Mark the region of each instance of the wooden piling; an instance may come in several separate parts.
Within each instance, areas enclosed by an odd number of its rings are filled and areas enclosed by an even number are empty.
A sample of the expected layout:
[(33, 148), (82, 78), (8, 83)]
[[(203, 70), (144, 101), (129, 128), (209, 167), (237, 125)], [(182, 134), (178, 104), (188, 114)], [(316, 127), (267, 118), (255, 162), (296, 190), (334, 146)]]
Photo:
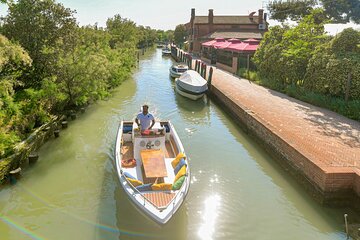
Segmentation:
[(38, 153), (34, 152), (33, 152), (28, 156), (29, 162), (29, 164), (33, 164), (36, 163), (39, 157)]
[(60, 136), (60, 129), (59, 131), (58, 129), (54, 131), (54, 137), (57, 138)]
[(70, 115), (72, 120), (75, 120), (77, 118), (76, 113), (71, 113), (71, 115)]
[(213, 72), (213, 68), (211, 67), (210, 66), (208, 81), (208, 88), (210, 88), (212, 79)]
[(10, 183), (13, 184), (15, 184), (16, 183), (19, 178), (20, 180), (21, 174), (21, 169), (20, 167), (18, 168), (13, 170), (9, 172)]
[(67, 128), (68, 126), (68, 122), (66, 121), (62, 121), (61, 124), (63, 129)]

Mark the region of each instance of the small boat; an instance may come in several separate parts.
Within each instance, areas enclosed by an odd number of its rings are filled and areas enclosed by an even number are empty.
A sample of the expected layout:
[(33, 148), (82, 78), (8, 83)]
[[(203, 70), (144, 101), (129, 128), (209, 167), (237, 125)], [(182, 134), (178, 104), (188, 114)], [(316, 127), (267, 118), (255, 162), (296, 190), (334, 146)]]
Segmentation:
[(171, 77), (177, 78), (181, 76), (182, 74), (188, 70), (188, 66), (184, 63), (180, 63), (182, 64), (176, 64), (169, 68), (171, 69), (169, 69)]
[(171, 55), (171, 50), (168, 48), (163, 48), (162, 51), (162, 55), (165, 56)]
[(138, 129), (136, 123), (129, 121), (122, 121), (118, 129), (115, 151), (116, 167), (120, 183), (127, 195), (139, 210), (151, 219), (160, 224), (166, 224), (180, 207), (184, 201), (188, 192), (190, 184), (190, 172), (189, 163), (182, 144), (177, 134), (173, 125), (168, 121), (156, 122), (152, 130), (146, 130), (142, 132)]
[(184, 73), (178, 78), (175, 79), (175, 88), (178, 93), (183, 96), (191, 99), (194, 100), (200, 99), (204, 95), (208, 88), (207, 86), (207, 82), (200, 74), (193, 70), (189, 70)]
[(158, 45), (157, 43), (157, 48), (164, 48), (164, 45), (160, 43)]

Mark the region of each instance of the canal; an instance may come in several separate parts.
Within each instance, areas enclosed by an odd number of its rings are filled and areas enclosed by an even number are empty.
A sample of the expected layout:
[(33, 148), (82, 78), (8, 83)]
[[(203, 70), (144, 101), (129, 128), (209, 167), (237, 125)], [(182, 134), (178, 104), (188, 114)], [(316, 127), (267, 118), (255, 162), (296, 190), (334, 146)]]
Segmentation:
[[(38, 163), (24, 171), (23, 177), (16, 185), (4, 187), (0, 192), (0, 239), (75, 239), (79, 240), (102, 239), (250, 239), (315, 239), (319, 240), (346, 239), (343, 229), (343, 215), (346, 209), (331, 209), (323, 207), (314, 201), (293, 178), (280, 168), (266, 152), (242, 131), (220, 106), (209, 99), (205, 99), (195, 102), (184, 98), (174, 93), (174, 83), (169, 76), (168, 68), (172, 65), (172, 59), (162, 57), (160, 50), (146, 52), (131, 80), (124, 82), (109, 99), (92, 105), (62, 132), (60, 138), (51, 140), (43, 146), (39, 152), (40, 157)], [(117, 128), (120, 121), (134, 118), (143, 103), (150, 105), (150, 110), (157, 119), (171, 119), (191, 160), (192, 182), (186, 201), (169, 223), (162, 228), (139, 213), (127, 198), (118, 181), (114, 164), (114, 145)]]

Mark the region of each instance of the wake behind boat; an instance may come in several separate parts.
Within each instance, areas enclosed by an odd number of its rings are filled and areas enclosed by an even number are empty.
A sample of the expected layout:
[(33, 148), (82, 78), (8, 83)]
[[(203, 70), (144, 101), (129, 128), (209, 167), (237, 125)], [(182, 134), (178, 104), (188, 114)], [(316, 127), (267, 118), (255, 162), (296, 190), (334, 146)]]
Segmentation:
[(200, 99), (204, 95), (208, 88), (207, 86), (207, 82), (200, 74), (193, 70), (188, 70), (179, 77), (179, 78), (175, 79), (175, 88), (178, 93), (183, 96), (191, 99), (194, 100)]
[(118, 130), (115, 150), (116, 166), (120, 182), (125, 191), (128, 196), (138, 209), (159, 224), (164, 224), (169, 221), (179, 208), (185, 199), (189, 189), (190, 183), (190, 171), (188, 161), (185, 155), (183, 146), (173, 126), (170, 121), (160, 122), (156, 122), (152, 130), (146, 130), (143, 132), (136, 128), (136, 123), (128, 121), (122, 121)]

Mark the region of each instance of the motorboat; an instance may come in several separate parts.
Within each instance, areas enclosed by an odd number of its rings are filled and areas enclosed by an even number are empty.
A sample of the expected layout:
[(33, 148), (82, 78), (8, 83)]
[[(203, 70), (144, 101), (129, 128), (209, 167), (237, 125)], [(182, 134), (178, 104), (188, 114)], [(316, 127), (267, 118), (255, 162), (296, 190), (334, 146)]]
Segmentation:
[(182, 144), (174, 127), (170, 121), (166, 121), (156, 122), (152, 130), (140, 131), (136, 124), (131, 121), (121, 121), (117, 134), (115, 151), (116, 167), (119, 180), (122, 187), (133, 204), (144, 214), (159, 224), (165, 224), (172, 218), (185, 200), (190, 184), (190, 171), (189, 160), (185, 152)]
[(170, 49), (166, 47), (167, 48), (163, 48), (162, 51), (162, 55), (165, 56), (171, 55), (171, 49)]
[(200, 74), (193, 70), (188, 70), (180, 76), (181, 77), (175, 79), (175, 88), (178, 93), (183, 96), (191, 99), (194, 100), (200, 99), (205, 94), (208, 89), (207, 82)]
[(188, 66), (184, 63), (179, 63), (181, 64), (176, 64), (170, 67), (169, 71), (171, 76), (171, 77), (176, 78), (180, 77), (182, 74), (188, 70)]

